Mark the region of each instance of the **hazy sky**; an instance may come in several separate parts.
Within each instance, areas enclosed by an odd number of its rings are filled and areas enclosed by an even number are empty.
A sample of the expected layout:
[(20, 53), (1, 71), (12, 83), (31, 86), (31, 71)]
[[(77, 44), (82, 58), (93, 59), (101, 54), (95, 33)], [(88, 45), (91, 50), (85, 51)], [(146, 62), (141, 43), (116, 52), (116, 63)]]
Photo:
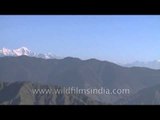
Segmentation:
[(52, 15), (48, 16), (21, 16), (4, 16), (0, 15), (0, 48), (4, 47), (12, 49), (18, 48), (24, 46), (36, 52), (46, 53), (51, 52), (59, 56), (68, 56), (79, 57), (83, 59), (94, 58), (103, 60), (107, 60), (117, 62), (123, 62), (123, 63), (135, 61), (137, 60), (142, 61), (148, 61), (153, 60), (160, 59), (160, 16), (112, 16), (76, 16), (56, 16)]

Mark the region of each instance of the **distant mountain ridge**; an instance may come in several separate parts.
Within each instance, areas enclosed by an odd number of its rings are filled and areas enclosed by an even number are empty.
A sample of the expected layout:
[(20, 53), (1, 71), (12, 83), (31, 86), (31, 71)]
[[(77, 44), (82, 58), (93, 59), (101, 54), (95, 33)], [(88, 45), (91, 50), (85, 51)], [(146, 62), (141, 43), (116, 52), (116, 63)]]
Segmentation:
[(22, 48), (19, 48), (11, 50), (6, 48), (2, 48), (0, 51), (0, 55), (1, 57), (4, 56), (20, 56), (24, 55), (32, 57), (42, 58), (47, 59), (54, 59), (54, 58), (58, 59), (59, 57), (51, 53), (49, 53), (45, 54), (32, 52), (32, 51), (25, 47), (20, 47)]
[[(21, 48), (13, 49), (13, 50), (6, 48), (2, 48), (0, 51), (0, 57), (9, 56), (14, 56), (14, 57), (26, 55), (25, 56), (40, 58), (47, 59), (62, 59), (62, 57), (60, 57), (52, 53), (47, 53), (45, 54), (41, 53), (37, 53), (33, 52), (26, 47), (19, 47)], [(160, 60), (155, 60), (153, 61), (145, 62), (141, 61), (137, 61), (130, 63), (125, 64), (117, 63), (119, 65), (126, 67), (144, 67), (152, 69), (160, 69)]]
[(145, 67), (153, 69), (160, 69), (160, 60), (156, 60), (152, 61), (146, 62), (139, 61), (131, 62), (133, 63), (124, 64), (121, 66), (130, 67)]

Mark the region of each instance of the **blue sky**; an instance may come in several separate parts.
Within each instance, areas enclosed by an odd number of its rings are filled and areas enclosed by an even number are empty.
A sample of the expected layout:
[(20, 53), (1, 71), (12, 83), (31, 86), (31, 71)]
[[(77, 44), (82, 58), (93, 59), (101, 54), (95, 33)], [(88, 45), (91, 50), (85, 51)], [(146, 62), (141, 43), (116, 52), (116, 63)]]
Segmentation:
[(121, 16), (115, 15), (93, 16), (89, 15), (79, 16), (64, 16), (48, 15), (40, 16), (36, 15), (28, 16), (4, 16), (0, 15), (0, 48), (4, 47), (12, 49), (18, 48), (24, 46), (36, 52), (45, 53), (51, 52), (59, 56), (69, 56), (78, 57), (83, 59), (94, 58), (116, 62), (126, 63), (138, 60), (141, 61), (148, 61), (160, 59), (160, 16), (144, 16), (140, 15), (134, 16)]

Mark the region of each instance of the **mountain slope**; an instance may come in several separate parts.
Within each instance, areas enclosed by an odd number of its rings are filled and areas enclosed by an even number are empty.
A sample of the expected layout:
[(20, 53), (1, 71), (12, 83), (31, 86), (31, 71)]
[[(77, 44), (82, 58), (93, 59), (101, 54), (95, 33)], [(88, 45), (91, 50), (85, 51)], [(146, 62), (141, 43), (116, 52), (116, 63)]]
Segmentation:
[[(53, 86), (43, 85), (27, 82), (20, 82), (8, 83), (0, 82), (0, 104), (3, 105), (88, 105), (93, 104), (91, 105), (97, 104), (101, 104), (101, 102), (96, 101), (84, 95), (64, 94), (33, 94), (32, 90), (35, 89), (56, 89), (61, 87)], [(3, 89), (2, 87), (3, 85)]]
[[(105, 61), (101, 61), (94, 59), (85, 60), (81, 60), (77, 58), (68, 57), (63, 59), (49, 59), (49, 60), (31, 57), (23, 56), (19, 56), (21, 57), (4, 57), (0, 58), (0, 81), (7, 81), (11, 82), (20, 81), (26, 81), (39, 82), (47, 84), (52, 84), (62, 86), (74, 86), (82, 88), (98, 88), (102, 87), (112, 89), (130, 89), (131, 94), (133, 94), (142, 89), (145, 88), (156, 85), (156, 84), (160, 84), (160, 70), (154, 70), (146, 68), (135, 67), (131, 68), (127, 68)], [(109, 103), (112, 102), (116, 101), (120, 97), (112, 95), (108, 96), (104, 96), (104, 94), (101, 98), (98, 95), (98, 99), (102, 99), (105, 98), (105, 101)]]
[(120, 104), (135, 105), (160, 105), (160, 85), (155, 85), (157, 86), (151, 86), (153, 87), (146, 88), (142, 90), (141, 90), (135, 94), (130, 96), (126, 98), (123, 98), (117, 101), (115, 104)]
[(155, 70), (144, 68), (132, 67), (134, 68), (128, 68), (122, 67), (112, 63), (105, 61), (101, 61), (93, 59), (85, 60), (84, 61), (77, 58), (73, 58), (69, 57), (59, 60), (56, 59), (48, 60), (38, 58), (23, 56), (19, 56), (21, 57), (6, 57), (0, 58), (0, 80), (13, 81), (32, 81), (57, 84), (62, 85), (69, 86), (90, 87), (94, 87), (103, 86), (112, 88), (115, 87), (127, 87), (128, 85), (132, 85), (132, 87), (136, 89), (138, 88), (147, 87), (151, 85), (153, 85), (160, 82), (159, 80), (160, 76), (160, 72), (159, 70)]

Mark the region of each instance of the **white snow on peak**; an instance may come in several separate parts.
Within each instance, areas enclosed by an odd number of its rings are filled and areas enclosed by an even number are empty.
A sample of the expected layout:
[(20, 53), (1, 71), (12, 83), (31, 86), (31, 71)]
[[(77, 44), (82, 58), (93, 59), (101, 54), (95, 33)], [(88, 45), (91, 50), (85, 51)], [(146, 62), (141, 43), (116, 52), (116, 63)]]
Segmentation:
[(48, 59), (52, 59), (56, 58), (59, 59), (59, 57), (51, 53), (45, 54), (39, 53), (35, 53), (30, 50), (26, 47), (22, 47), (15, 49), (11, 50), (6, 48), (2, 48), (2, 50), (0, 50), (0, 56), (20, 56), (24, 55), (34, 57)]
[(27, 55), (29, 55), (31, 52), (28, 48), (24, 47), (20, 47), (22, 48), (19, 48), (12, 51), (14, 52), (16, 56)]
[(8, 55), (12, 54), (12, 51), (11, 50), (6, 48), (2, 48), (2, 50), (1, 50), (4, 55)]
[(15, 50), (19, 50), (30, 51), (29, 49), (25, 47), (22, 47)]

